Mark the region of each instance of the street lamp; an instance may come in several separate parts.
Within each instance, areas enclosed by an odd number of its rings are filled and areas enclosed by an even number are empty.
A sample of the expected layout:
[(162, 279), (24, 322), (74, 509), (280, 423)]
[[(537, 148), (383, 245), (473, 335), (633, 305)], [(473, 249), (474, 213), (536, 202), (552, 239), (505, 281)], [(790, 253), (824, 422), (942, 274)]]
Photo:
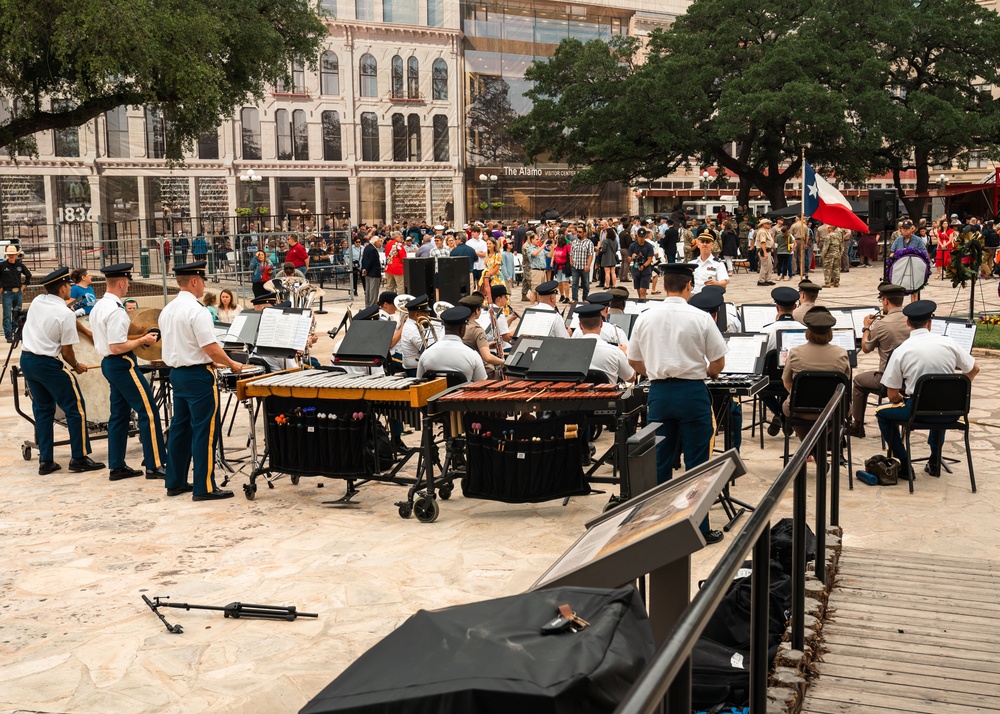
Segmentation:
[(937, 179), (936, 183), (939, 190), (944, 190), (949, 182), (948, 177), (942, 173)]
[(487, 175), (485, 174), (480, 174), (478, 178), (485, 187), (487, 192), (487, 201), (489, 213), (488, 215), (490, 220), (492, 219), (492, 210), (493, 210), (491, 197), (492, 195), (492, 191), (498, 180), (498, 176), (494, 174)]
[(701, 185), (703, 189), (703, 200), (707, 200), (707, 192), (710, 185), (710, 174), (706, 169), (701, 175)]
[(263, 178), (252, 170), (254, 169), (249, 169), (240, 175), (240, 179), (248, 188), (250, 203), (251, 217), (256, 216), (256, 187)]

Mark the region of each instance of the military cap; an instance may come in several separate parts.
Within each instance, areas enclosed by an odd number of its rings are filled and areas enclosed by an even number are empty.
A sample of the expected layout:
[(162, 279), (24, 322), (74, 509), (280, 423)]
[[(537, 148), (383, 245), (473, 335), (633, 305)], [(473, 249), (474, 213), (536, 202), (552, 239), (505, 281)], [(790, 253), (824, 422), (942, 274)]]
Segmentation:
[(813, 282), (808, 278), (804, 278), (798, 285), (798, 289), (800, 292), (804, 292), (812, 294), (818, 294), (822, 290), (821, 286)]
[(878, 285), (877, 289), (880, 295), (884, 296), (903, 295), (907, 292), (904, 287), (888, 282), (883, 282)]
[(267, 292), (255, 297), (251, 300), (251, 304), (256, 305), (268, 304), (273, 305), (277, 303), (277, 294), (273, 292)]
[(204, 278), (206, 273), (207, 261), (197, 261), (181, 266), (177, 266), (174, 271), (176, 276), (198, 276)]
[(378, 314), (379, 310), (377, 303), (363, 309), (353, 316), (353, 320), (369, 320)]
[(122, 263), (103, 267), (101, 271), (106, 278), (132, 278), (131, 271), (134, 263)]
[(918, 300), (904, 307), (902, 311), (905, 316), (915, 322), (924, 322), (930, 319), (937, 308), (937, 304), (929, 300)]
[(391, 291), (384, 291), (379, 294), (376, 304), (375, 302), (376, 307), (388, 303), (393, 303), (398, 296), (397, 292)]
[(484, 303), (484, 298), (480, 295), (470, 295), (462, 297), (458, 302), (458, 304), (466, 307), (473, 311), (481, 308)]
[(792, 288), (783, 286), (774, 288), (770, 294), (773, 301), (778, 305), (785, 307), (792, 307), (798, 302), (799, 296), (798, 291)]
[(803, 318), (803, 322), (810, 330), (817, 331), (825, 331), (830, 329), (836, 324), (837, 320), (826, 307), (821, 306), (817, 306), (810, 309)]
[(589, 303), (579, 305), (575, 308), (575, 312), (580, 318), (596, 317), (600, 316), (604, 310), (604, 306), (599, 304)]
[(439, 317), (445, 325), (457, 326), (465, 324), (472, 313), (468, 306), (460, 305), (444, 311)]
[(501, 297), (508, 296), (509, 293), (505, 285), (499, 285), (490, 287), (491, 295), (494, 300)]
[(613, 298), (621, 300), (627, 299), (630, 295), (629, 290), (623, 286), (617, 285), (611, 288), (608, 292), (610, 292)]
[(540, 284), (536, 289), (536, 294), (545, 296), (555, 294), (558, 290), (558, 281), (547, 281)]
[(41, 283), (43, 285), (48, 285), (62, 281), (71, 282), (69, 275), (70, 272), (68, 267), (61, 267), (42, 278)]
[(615, 297), (609, 292), (595, 292), (589, 294), (587, 301), (591, 304), (597, 304), (606, 307)]
[(685, 263), (676, 263), (672, 264), (658, 266), (662, 275), (681, 275), (693, 279), (694, 267), (693, 265)]
[(405, 306), (407, 310), (422, 310), (426, 311), (430, 308), (428, 304), (429, 300), (428, 295), (424, 294), (415, 297), (406, 303)]
[(712, 312), (716, 311), (723, 305), (724, 299), (721, 293), (714, 291), (709, 291), (703, 290), (690, 298), (689, 304), (706, 312)]

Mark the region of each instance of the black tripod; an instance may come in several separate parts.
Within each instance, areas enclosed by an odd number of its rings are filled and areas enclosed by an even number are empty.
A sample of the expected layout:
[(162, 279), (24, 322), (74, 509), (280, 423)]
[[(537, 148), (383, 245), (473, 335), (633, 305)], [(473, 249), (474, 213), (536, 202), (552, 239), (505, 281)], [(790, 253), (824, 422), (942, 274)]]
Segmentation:
[(164, 624), (168, 632), (175, 634), (182, 633), (182, 625), (171, 625), (159, 611), (159, 607), (179, 608), (187, 610), (203, 610), (222, 611), (225, 618), (244, 619), (264, 619), (293, 621), (299, 617), (317, 618), (319, 614), (298, 612), (295, 606), (276, 606), (248, 604), (237, 602), (231, 603), (225, 606), (210, 606), (164, 602), (169, 598), (163, 597), (155, 597), (151, 601), (146, 595), (142, 595), (142, 599)]
[(14, 324), (11, 341), (7, 356), (0, 374), (0, 382), (2, 382), (8, 368), (14, 350), (21, 341), (22, 330), (26, 320), (27, 309), (17, 308), (13, 308), (11, 320)]

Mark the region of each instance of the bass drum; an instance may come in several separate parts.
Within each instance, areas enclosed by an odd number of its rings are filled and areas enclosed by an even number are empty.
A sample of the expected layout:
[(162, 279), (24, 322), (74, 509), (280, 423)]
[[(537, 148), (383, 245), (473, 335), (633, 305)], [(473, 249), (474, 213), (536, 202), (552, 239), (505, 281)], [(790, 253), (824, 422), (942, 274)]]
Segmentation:
[(904, 288), (910, 294), (917, 292), (925, 286), (929, 280), (932, 272), (929, 258), (926, 253), (914, 248), (897, 250), (890, 258), (888, 262), (888, 282)]
[[(74, 346), (75, 355), (78, 362), (92, 368), (83, 374), (74, 374), (85, 402), (86, 412), (86, 418), (88, 425), (107, 424), (110, 418), (110, 404), (111, 390), (110, 385), (103, 375), (100, 368), (102, 359), (91, 341), (82, 334), (79, 343)], [(61, 410), (57, 410), (57, 417), (65, 418)]]

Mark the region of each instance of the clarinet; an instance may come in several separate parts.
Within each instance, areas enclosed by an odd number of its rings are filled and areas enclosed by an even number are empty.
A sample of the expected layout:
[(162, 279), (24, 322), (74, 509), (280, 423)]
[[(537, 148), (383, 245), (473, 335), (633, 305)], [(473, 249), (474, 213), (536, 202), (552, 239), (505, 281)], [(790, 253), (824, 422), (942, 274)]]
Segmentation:
[[(494, 347), (499, 358), (503, 359), (503, 341), (499, 331), (498, 323), (492, 305), (493, 302), (489, 276), (484, 274), (482, 280), (482, 289), (487, 301), (486, 307), (488, 311), (494, 336)], [(506, 380), (505, 365), (500, 365), (495, 365), (495, 371), (500, 380)]]

